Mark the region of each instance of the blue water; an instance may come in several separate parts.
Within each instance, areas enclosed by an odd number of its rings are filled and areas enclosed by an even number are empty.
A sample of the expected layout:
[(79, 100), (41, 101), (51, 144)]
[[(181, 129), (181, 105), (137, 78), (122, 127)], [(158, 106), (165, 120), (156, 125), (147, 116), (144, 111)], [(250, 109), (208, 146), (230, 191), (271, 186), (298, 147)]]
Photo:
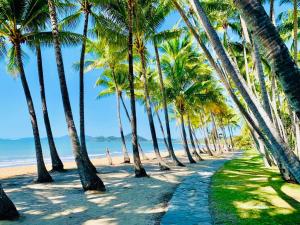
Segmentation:
[[(32, 138), (23, 138), (25, 139), (11, 140), (6, 140), (0, 139), (0, 167), (13, 167), (18, 166), (31, 165), (36, 163), (34, 142)], [(109, 148), (111, 155), (121, 155), (122, 153), (121, 142), (119, 138), (110, 138), (114, 140), (107, 138), (96, 139), (98, 138), (87, 137), (87, 146), (89, 154), (91, 158), (105, 157), (105, 152), (106, 148)], [(66, 137), (56, 138), (55, 141), (57, 150), (63, 162), (74, 160), (72, 152), (71, 143), (69, 137), (65, 136)], [(50, 163), (50, 156), (48, 144), (46, 138), (41, 139), (43, 150), (44, 158), (46, 163)], [(152, 142), (144, 139), (140, 141), (140, 143), (145, 153), (146, 152), (153, 152)], [(183, 149), (181, 143), (175, 140), (173, 143), (175, 150)], [(167, 151), (163, 141), (159, 140), (159, 146), (161, 151)], [(127, 140), (127, 147), (129, 154), (132, 151), (131, 142), (129, 138)]]

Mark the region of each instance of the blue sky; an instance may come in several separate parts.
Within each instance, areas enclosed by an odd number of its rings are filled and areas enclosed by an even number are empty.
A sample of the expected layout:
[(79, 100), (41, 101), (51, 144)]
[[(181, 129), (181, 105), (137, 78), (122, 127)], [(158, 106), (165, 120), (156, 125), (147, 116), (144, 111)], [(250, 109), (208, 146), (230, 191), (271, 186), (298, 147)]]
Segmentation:
[[(19, 78), (9, 75), (6, 70), (6, 63), (3, 59), (0, 63), (0, 105), (2, 106), (0, 112), (0, 138), (10, 138), (12, 139), (32, 136), (32, 131), (27, 107), (21, 83)], [(86, 129), (86, 134), (93, 136), (119, 136), (119, 132), (116, 114), (116, 103), (115, 96), (104, 98), (100, 100), (95, 100), (99, 89), (94, 87), (95, 82), (101, 71), (94, 71), (86, 74), (85, 79), (86, 90), (85, 95)], [(43, 54), (44, 70), (47, 100), (50, 118), (54, 135), (55, 137), (62, 136), (67, 134), (66, 124), (63, 110), (53, 49), (51, 48), (44, 48), (42, 54)], [(78, 89), (79, 85), (78, 74), (72, 67), (73, 62), (79, 61), (80, 47), (74, 47), (70, 48), (63, 48), (63, 54), (67, 81), (74, 118), (78, 127), (79, 115), (78, 104), (79, 100)], [(36, 64), (35, 55), (29, 50), (25, 50), (28, 56), (26, 60), (25, 67), (26, 74), (34, 102), (39, 124), (40, 132), (42, 137), (46, 136), (43, 121)], [(137, 103), (138, 131), (139, 135), (150, 138), (150, 135), (147, 118), (143, 106)], [(179, 17), (177, 13), (173, 13), (168, 18), (163, 28), (171, 27), (178, 21)], [(174, 121), (170, 123), (173, 137), (178, 138), (180, 134)], [(123, 121), (125, 133), (130, 133), (130, 126), (123, 112)], [(158, 126), (156, 126), (158, 136), (162, 136)], [(126, 102), (129, 108), (129, 102), (127, 97)], [(81, 28), (77, 30), (81, 33)]]
[[(28, 110), (20, 79), (7, 73), (5, 60), (1, 60), (0, 65), (0, 105), (2, 106), (0, 112), (0, 138), (8, 138), (13, 139), (33, 136), (32, 132)], [(86, 134), (93, 136), (119, 136), (119, 130), (117, 121), (116, 102), (115, 95), (97, 100), (96, 97), (100, 89), (94, 87), (95, 82), (100, 74), (100, 71), (93, 71), (85, 74), (85, 87), (86, 85), (85, 98), (86, 126)], [(54, 136), (59, 137), (67, 134), (66, 124), (63, 109), (56, 66), (53, 49), (51, 47), (42, 49), (46, 92), (49, 114)], [(78, 107), (79, 103), (79, 96), (78, 92), (79, 86), (79, 73), (72, 68), (73, 63), (79, 60), (80, 52), (80, 47), (71, 47), (62, 49), (64, 59), (67, 83), (74, 117), (76, 123), (76, 127), (79, 128), (79, 111)], [(46, 133), (44, 127), (41, 106), (36, 62), (35, 55), (30, 50), (25, 48), (26, 55), (25, 60), (25, 71), (33, 99), (35, 108), (37, 114), (40, 132), (41, 137), (45, 137)], [(143, 106), (137, 103), (138, 131), (139, 135), (150, 138), (148, 122)], [(162, 28), (172, 27), (178, 20), (178, 15), (172, 13)], [(131, 128), (124, 113), (122, 113), (125, 133), (130, 133)], [(172, 122), (172, 130), (174, 137), (178, 137), (179, 133), (174, 122)], [(128, 107), (130, 109), (129, 99), (126, 96), (125, 100)], [(158, 136), (161, 136), (160, 131), (157, 126)], [(80, 27), (77, 32), (81, 32)]]

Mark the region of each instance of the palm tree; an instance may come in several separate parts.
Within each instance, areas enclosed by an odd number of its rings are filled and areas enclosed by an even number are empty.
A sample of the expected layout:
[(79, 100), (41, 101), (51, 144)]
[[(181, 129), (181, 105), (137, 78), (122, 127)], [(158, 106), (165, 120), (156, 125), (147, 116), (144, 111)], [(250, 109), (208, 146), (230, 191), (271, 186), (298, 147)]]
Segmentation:
[(186, 135), (185, 126), (185, 122), (184, 118), (187, 114), (188, 110), (188, 105), (192, 104), (192, 100), (195, 96), (200, 97), (201, 93), (199, 93), (204, 84), (203, 82), (195, 82), (196, 77), (202, 74), (211, 71), (204, 66), (199, 66), (198, 62), (204, 59), (200, 55), (196, 54), (192, 47), (192, 43), (189, 37), (185, 36), (181, 41), (180, 38), (173, 39), (175, 40), (168, 41), (162, 45), (161, 49), (163, 53), (162, 60), (162, 68), (167, 77), (166, 81), (167, 85), (166, 87), (166, 91), (168, 98), (174, 105), (179, 115), (181, 126), (181, 132), (182, 132), (184, 148), (191, 163), (195, 163), (190, 153), (188, 146)]
[(55, 5), (53, 0), (48, 0), (49, 11), (52, 27), (52, 31), (55, 53), (57, 66), (63, 103), (69, 134), (72, 140), (73, 152), (82, 184), (84, 190), (96, 190), (105, 191), (105, 187), (101, 179), (97, 175), (95, 171), (91, 169), (87, 159), (82, 151), (77, 133), (75, 126), (71, 107), (69, 97), (65, 76), (65, 74), (61, 49), (59, 38), (59, 34), (57, 21), (56, 10)]
[(23, 65), (21, 45), (24, 44), (33, 44), (35, 39), (41, 39), (41, 33), (28, 31), (28, 30), (34, 23), (38, 23), (40, 15), (43, 17), (47, 5), (45, 1), (41, 0), (36, 2), (21, 0), (22, 1), (12, 0), (0, 0), (0, 17), (1, 23), (0, 30), (0, 35), (4, 38), (8, 39), (12, 45), (12, 56), (17, 68), (17, 70), (20, 76), (26, 100), (31, 121), (34, 138), (37, 162), (37, 176), (38, 174), (37, 182), (52, 182), (52, 179), (46, 168), (43, 157), (38, 125), (34, 106), (29, 87), (27, 81)]
[(167, 134), (167, 148), (172, 159), (174, 164), (178, 166), (184, 166), (177, 158), (174, 152), (170, 128), (168, 110), (165, 90), (162, 71), (158, 46), (161, 41), (170, 39), (176, 37), (181, 32), (177, 30), (172, 30), (158, 31), (160, 27), (159, 25), (163, 22), (166, 17), (170, 12), (170, 5), (161, 4), (156, 7), (153, 7), (150, 19), (149, 25), (151, 29), (148, 30), (148, 32), (151, 32), (149, 36), (151, 36), (155, 53), (155, 57), (159, 79), (160, 89), (162, 93), (162, 100), (165, 119), (165, 122)]
[(135, 27), (133, 22), (135, 19), (134, 9), (137, 5), (135, 0), (130, 0), (126, 1), (120, 0), (104, 2), (100, 5), (103, 9), (99, 15), (98, 15), (96, 23), (97, 23), (96, 28), (98, 34), (105, 37), (107, 41), (114, 44), (118, 46), (123, 46), (127, 45), (128, 57), (128, 71), (129, 91), (131, 107), (131, 116), (130, 120), (132, 131), (132, 139), (133, 153), (134, 165), (135, 173), (136, 177), (143, 177), (147, 176), (146, 172), (142, 165), (140, 158), (139, 151), (139, 146), (137, 136), (137, 128), (135, 98), (134, 70), (133, 65), (134, 61), (133, 54), (133, 37), (134, 27)]
[(94, 60), (87, 60), (87, 68), (88, 70), (96, 68), (103, 68), (105, 69), (102, 74), (97, 81), (95, 85), (100, 86), (106, 88), (99, 93), (98, 97), (107, 96), (115, 93), (117, 101), (117, 117), (119, 122), (119, 126), (122, 143), (122, 150), (124, 159), (124, 163), (130, 163), (130, 159), (128, 153), (124, 134), (123, 129), (121, 117), (120, 106), (121, 97), (123, 92), (128, 90), (128, 79), (127, 81), (128, 66), (123, 63), (125, 58), (126, 49), (119, 49), (116, 47), (111, 46), (104, 39), (93, 42), (88, 42), (87, 48), (87, 52), (92, 53), (98, 58)]
[(15, 206), (11, 200), (8, 197), (4, 191), (1, 184), (0, 185), (0, 220), (13, 220), (19, 217), (19, 214)]
[[(265, 53), (271, 65), (273, 70), (281, 84), (290, 104), (297, 114), (298, 118), (300, 118), (300, 85), (299, 70), (297, 66), (291, 56), (286, 46), (280, 37), (277, 31), (269, 17), (261, 4), (259, 0), (235, 0), (234, 2), (236, 6), (242, 13), (253, 34), (259, 41), (262, 45), (264, 47)], [(297, 3), (296, 5), (296, 13), (297, 11)], [(297, 33), (294, 35), (297, 36)], [(297, 22), (295, 26), (297, 26)]]
[(131, 115), (132, 137), (133, 150), (135, 169), (135, 173), (136, 177), (143, 177), (147, 176), (145, 169), (142, 166), (139, 155), (138, 147), (136, 119), (135, 95), (134, 90), (134, 78), (133, 57), (133, 30), (134, 8), (135, 4), (134, 0), (128, 0), (128, 62), (129, 70), (128, 77), (130, 88), (130, 93), (131, 111)]
[[(276, 159), (280, 161), (278, 164), (282, 167), (286, 168), (284, 172), (288, 171), (292, 180), (299, 180), (299, 170), (297, 169), (300, 165), (298, 160), (295, 155), (284, 142), (275, 128), (269, 117), (255, 97), (251, 93), (247, 86), (246, 88), (245, 82), (237, 70), (232, 64), (228, 56), (224, 50), (222, 45), (216, 33), (212, 27), (202, 8), (197, 0), (194, 0), (192, 5), (197, 13), (198, 18), (201, 22), (208, 36), (213, 47), (221, 61), (226, 71), (231, 77), (239, 90), (241, 94), (256, 117), (260, 127), (270, 139), (269, 143), (259, 129), (256, 131), (259, 132), (269, 149), (271, 148), (273, 154)], [(255, 128), (258, 128), (253, 122), (255, 123), (243, 109), (230, 88), (227, 86), (226, 88), (239, 106), (239, 108)], [(222, 75), (222, 71), (219, 70), (217, 66), (214, 65), (218, 72), (217, 73), (224, 82), (224, 84), (228, 85), (224, 75)], [(205, 51), (206, 56), (210, 54)], [(210, 60), (210, 62), (214, 60)]]
[(95, 0), (75, 0), (73, 4), (71, 3), (67, 6), (70, 8), (74, 8), (78, 9), (69, 16), (68, 16), (61, 21), (61, 27), (70, 27), (74, 29), (75, 25), (79, 24), (81, 18), (84, 17), (83, 28), (83, 37), (79, 65), (79, 104), (80, 126), (80, 142), (83, 154), (85, 154), (92, 169), (97, 170), (93, 165), (89, 159), (86, 145), (85, 130), (85, 121), (84, 98), (84, 67), (85, 61), (86, 43), (88, 34), (88, 30), (90, 17), (92, 17), (92, 21), (97, 20), (97, 9), (101, 7), (99, 7), (99, 1)]
[(155, 6), (152, 1), (145, 2), (143, 1), (138, 1), (138, 4), (136, 4), (135, 11), (136, 18), (134, 22), (135, 27), (134, 34), (135, 39), (134, 43), (135, 51), (139, 54), (141, 63), (141, 75), (144, 91), (144, 98), (145, 106), (148, 118), (149, 124), (153, 145), (154, 150), (161, 169), (164, 170), (168, 170), (169, 168), (163, 160), (160, 154), (157, 138), (153, 117), (152, 111), (152, 107), (149, 93), (147, 71), (147, 62), (146, 58), (147, 52), (146, 44), (148, 40), (152, 34), (151, 29), (154, 25), (153, 24), (157, 24), (161, 18), (154, 18), (153, 13), (155, 10)]
[(35, 48), (36, 52), (37, 61), (38, 69), (38, 73), (40, 88), (40, 93), (41, 97), (43, 114), (44, 122), (46, 130), (48, 141), (49, 146), (52, 165), (52, 170), (55, 171), (63, 171), (64, 167), (62, 162), (58, 154), (54, 140), (52, 131), (49, 117), (48, 112), (46, 98), (44, 80), (43, 66), (42, 57), (41, 47), (39, 43), (37, 43)]

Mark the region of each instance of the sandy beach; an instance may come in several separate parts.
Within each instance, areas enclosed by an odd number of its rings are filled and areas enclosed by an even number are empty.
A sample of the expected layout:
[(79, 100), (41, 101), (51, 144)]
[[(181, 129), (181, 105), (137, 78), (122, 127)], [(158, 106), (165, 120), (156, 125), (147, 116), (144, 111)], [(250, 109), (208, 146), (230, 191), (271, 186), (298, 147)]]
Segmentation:
[[(103, 193), (91, 192), (82, 192), (81, 185), (74, 163), (65, 163), (65, 167), (69, 170), (63, 173), (52, 173), (55, 182), (47, 184), (37, 184), (33, 183), (35, 176), (35, 166), (4, 168), (0, 169), (0, 173), (1, 181), (6, 192), (13, 201), (21, 214), (21, 218), (17, 221), (9, 222), (0, 222), (2, 225), (13, 224), (82, 224), (87, 225), (102, 224), (134, 224), (138, 225), (145, 224), (156, 224), (166, 210), (167, 204), (178, 184), (186, 177), (202, 166), (201, 163), (190, 165), (183, 156), (183, 152), (179, 152), (179, 158), (188, 166), (183, 168), (174, 167), (169, 171), (160, 171), (154, 159), (154, 154), (146, 154), (151, 160), (142, 161), (150, 177), (148, 178), (135, 178), (132, 165), (121, 164), (123, 158), (119, 157), (112, 157), (114, 165), (109, 166), (106, 158), (93, 160), (99, 172), (99, 175), (104, 182), (107, 188), (107, 192)], [(210, 160), (208, 156), (204, 156), (206, 160)]]

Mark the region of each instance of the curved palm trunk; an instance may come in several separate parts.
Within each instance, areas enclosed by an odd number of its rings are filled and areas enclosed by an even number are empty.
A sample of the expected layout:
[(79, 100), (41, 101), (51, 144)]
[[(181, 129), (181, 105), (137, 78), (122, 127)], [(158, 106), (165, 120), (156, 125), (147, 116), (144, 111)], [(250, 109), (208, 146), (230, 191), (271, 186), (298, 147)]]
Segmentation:
[(252, 31), (254, 35), (262, 45), (264, 47), (265, 53), (271, 65), (274, 72), (279, 80), (286, 95), (288, 99), (290, 104), (297, 115), (299, 119), (300, 117), (300, 74), (299, 70), (295, 62), (290, 55), (289, 51), (284, 43), (280, 37), (274, 25), (265, 11), (259, 0), (234, 0), (235, 5), (242, 13), (247, 23)]
[(83, 39), (82, 43), (80, 59), (79, 72), (79, 105), (80, 125), (80, 139), (81, 149), (83, 156), (85, 159), (89, 167), (96, 172), (97, 172), (96, 168), (95, 167), (92, 163), (88, 155), (86, 144), (85, 131), (85, 120), (84, 99), (84, 65), (85, 61), (86, 41), (88, 28), (89, 18), (89, 11), (87, 10), (84, 14), (84, 20)]
[[(281, 152), (283, 147), (280, 142), (276, 142), (274, 136), (271, 142), (266, 139), (253, 118), (250, 116), (232, 90), (228, 81), (223, 71), (215, 61), (203, 42), (202, 42), (200, 37), (191, 24), (185, 14), (183, 10), (177, 2), (176, 0), (171, 0), (175, 6), (191, 32), (199, 45), (207, 57), (208, 60), (213, 67), (216, 71), (218, 76), (223, 82), (228, 92), (239, 109), (244, 116), (247, 121), (252, 125), (255, 130), (262, 138), (265, 144), (272, 153), (277, 161), (277, 164), (280, 170), (283, 179), (288, 181), (289, 177), (283, 169), (282, 165), (285, 164), (286, 168), (288, 165), (284, 160), (284, 158), (279, 158), (277, 154)], [(267, 136), (270, 136), (270, 131), (266, 130), (266, 126), (262, 126), (263, 130), (267, 131)], [(292, 161), (295, 158), (292, 156)]]
[(197, 137), (196, 134), (196, 133), (193, 127), (191, 128), (192, 130), (192, 134), (194, 138), (195, 142), (199, 152), (201, 153), (205, 153), (205, 151), (202, 151), (204, 150), (200, 148), (200, 142)]
[[(121, 101), (127, 117), (128, 120), (131, 124), (131, 120), (129, 114), (129, 113), (123, 99), (122, 94), (120, 96)], [(138, 149), (141, 155), (142, 155), (142, 159), (145, 160), (149, 160), (149, 159), (145, 154), (139, 142), (138, 143)]]
[(105, 191), (105, 187), (101, 179), (97, 175), (94, 170), (91, 169), (82, 152), (77, 132), (75, 126), (67, 87), (64, 68), (63, 61), (60, 44), (58, 37), (58, 29), (56, 11), (55, 6), (53, 0), (48, 0), (49, 9), (50, 17), (52, 25), (52, 30), (56, 60), (59, 79), (62, 98), (68, 131), (71, 138), (72, 145), (73, 149), (73, 152), (77, 166), (82, 186), (84, 190), (94, 190)]
[(134, 80), (133, 58), (133, 0), (128, 0), (128, 59), (129, 69), (128, 78), (130, 86), (130, 91), (131, 113), (131, 118), (132, 136), (133, 154), (134, 162), (135, 176), (138, 177), (143, 177), (147, 176), (146, 172), (142, 165), (139, 154), (138, 148), (137, 131), (136, 110), (135, 101)]
[(271, 121), (271, 120), (260, 104), (250, 91), (239, 73), (236, 69), (231, 63), (216, 33), (211, 25), (200, 4), (198, 0), (190, 0), (206, 32), (217, 55), (221, 61), (226, 71), (230, 75), (238, 89), (259, 123), (259, 126), (270, 139), (273, 149), (276, 153), (276, 157), (280, 160), (284, 167), (286, 167), (291, 175), (291, 179), (296, 180), (300, 183), (300, 161), (296, 156), (281, 138)]
[(274, 4), (274, 0), (270, 0), (270, 11), (269, 15), (273, 24), (274, 24), (275, 27), (276, 24), (275, 19)]
[(38, 174), (37, 182), (42, 183), (47, 182), (51, 182), (53, 181), (51, 177), (46, 168), (43, 157), (42, 148), (40, 140), (39, 130), (38, 128), (38, 124), (34, 107), (30, 91), (25, 74), (21, 53), (21, 48), (20, 43), (14, 43), (14, 47), (16, 52), (17, 62), (18, 67), (22, 84), (27, 103), (28, 108), (31, 121), (32, 128), (34, 137), (35, 148), (37, 163), (37, 176)]
[(230, 151), (231, 150), (228, 143), (226, 131), (224, 126), (222, 124), (221, 128), (223, 136), (223, 138), (226, 148), (227, 151)]
[(198, 161), (202, 161), (203, 160), (199, 154), (198, 155), (196, 147), (192, 133), (192, 130), (189, 115), (188, 117), (188, 128), (190, 140), (193, 150), (192, 155), (196, 157)]
[(223, 149), (221, 149), (220, 141), (219, 138), (218, 129), (215, 119), (214, 115), (211, 111), (210, 113), (213, 127), (212, 132), (213, 139), (215, 139), (215, 144), (217, 147), (217, 151), (219, 152), (223, 152)]
[(38, 69), (39, 82), (40, 86), (40, 91), (42, 106), (44, 122), (46, 130), (50, 153), (52, 165), (52, 170), (55, 171), (64, 171), (64, 167), (62, 162), (58, 154), (54, 140), (52, 131), (49, 118), (46, 100), (45, 89), (44, 81), (43, 66), (41, 50), (39, 43), (36, 46), (37, 61)]
[(230, 139), (231, 147), (232, 150), (234, 150), (234, 146), (233, 137), (232, 130), (230, 129), (232, 129), (229, 125), (228, 127), (228, 131)]
[(162, 122), (159, 115), (158, 111), (155, 110), (155, 113), (159, 122), (160, 127), (163, 137), (164, 143), (167, 149), (169, 154), (168, 157), (172, 156), (171, 155), (171, 153), (170, 153), (167, 141), (165, 134), (165, 133)]
[(140, 52), (142, 67), (142, 73), (144, 89), (144, 93), (145, 105), (147, 113), (149, 124), (151, 134), (153, 145), (154, 151), (157, 159), (161, 170), (168, 170), (170, 169), (166, 163), (165, 163), (160, 154), (157, 138), (156, 133), (155, 126), (154, 124), (152, 111), (150, 99), (148, 88), (146, 70), (146, 65), (145, 56), (143, 51)]
[(184, 166), (178, 159), (175, 154), (172, 142), (171, 133), (170, 128), (168, 111), (167, 104), (166, 95), (165, 91), (163, 78), (161, 66), (159, 53), (157, 45), (155, 41), (154, 42), (154, 47), (156, 58), (157, 67), (158, 71), (160, 84), (160, 88), (162, 93), (162, 100), (164, 113), (166, 126), (167, 135), (168, 145), (168, 150), (172, 159), (173, 163), (177, 166)]
[(119, 123), (120, 134), (121, 136), (122, 146), (122, 150), (124, 159), (124, 163), (130, 163), (130, 160), (127, 149), (124, 135), (122, 123), (120, 109), (120, 97), (121, 93), (117, 90), (116, 89), (117, 106), (117, 115)]
[(298, 2), (297, 0), (293, 0), (293, 21), (294, 19), (293, 24), (294, 28), (293, 29), (294, 35), (293, 33), (294, 37), (294, 59), (297, 66), (298, 62)]
[(8, 197), (4, 191), (1, 184), (0, 185), (0, 220), (13, 220), (18, 218), (19, 216), (19, 214), (15, 206), (11, 200)]
[(193, 158), (190, 152), (188, 145), (186, 134), (184, 120), (183, 115), (184, 114), (180, 113), (181, 126), (182, 136), (184, 148), (187, 156), (190, 163), (196, 163), (196, 162)]
[(253, 40), (253, 51), (255, 62), (256, 72), (259, 79), (260, 86), (261, 90), (263, 105), (264, 108), (266, 112), (272, 120), (272, 114), (267, 90), (265, 81), (265, 77), (263, 69), (258, 46), (255, 40)]

